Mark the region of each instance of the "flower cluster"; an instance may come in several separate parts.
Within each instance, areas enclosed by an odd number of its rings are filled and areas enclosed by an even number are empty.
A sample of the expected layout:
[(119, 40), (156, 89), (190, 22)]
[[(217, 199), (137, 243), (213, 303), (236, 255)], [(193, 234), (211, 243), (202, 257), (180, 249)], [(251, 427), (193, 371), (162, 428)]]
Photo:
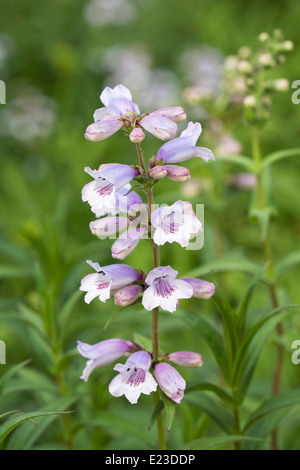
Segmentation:
[[(111, 247), (112, 258), (122, 261), (134, 250), (142, 238), (147, 239), (154, 250), (166, 243), (177, 243), (186, 248), (192, 239), (202, 232), (202, 225), (190, 202), (180, 200), (171, 205), (153, 208), (153, 200), (149, 198), (154, 184), (166, 177), (175, 182), (182, 182), (191, 178), (188, 169), (176, 164), (198, 156), (204, 161), (215, 160), (211, 150), (196, 145), (202, 129), (200, 123), (190, 122), (177, 138), (177, 124), (187, 119), (182, 107), (163, 108), (148, 114), (141, 114), (137, 105), (133, 103), (130, 91), (124, 85), (118, 85), (113, 89), (106, 87), (100, 97), (104, 106), (94, 112), (94, 123), (88, 126), (84, 137), (91, 141), (102, 141), (122, 128), (137, 147), (140, 166), (114, 163), (100, 165), (98, 169), (85, 168), (86, 173), (93, 179), (82, 189), (82, 200), (88, 202), (97, 219), (90, 222), (90, 231), (99, 238), (119, 235)], [(216, 289), (213, 283), (195, 278), (178, 278), (178, 272), (168, 265), (162, 267), (156, 263), (154, 268), (147, 274), (126, 264), (115, 264), (103, 266), (88, 259), (87, 263), (96, 271), (82, 278), (80, 289), (85, 292), (85, 302), (89, 303), (97, 297), (103, 303), (113, 294), (115, 304), (123, 308), (139, 300), (148, 312), (158, 308), (171, 312), (178, 310), (180, 299), (196, 298), (209, 299)], [(89, 359), (81, 379), (87, 380), (93, 369), (113, 362), (125, 354), (129, 356), (125, 364), (117, 364), (114, 368), (119, 374), (110, 382), (109, 391), (114, 396), (124, 395), (132, 403), (136, 403), (141, 393), (148, 394), (155, 391), (158, 384), (160, 389), (175, 402), (180, 403), (184, 393), (185, 381), (169, 362), (190, 367), (197, 367), (203, 364), (200, 354), (189, 352), (177, 352), (159, 357), (151, 351), (145, 351), (140, 345), (119, 339), (109, 339), (91, 346), (78, 341), (78, 349), (81, 355)], [(143, 159), (140, 144), (145, 137), (145, 130), (161, 140), (167, 140), (149, 161), (147, 169)], [(132, 181), (148, 195), (148, 204), (144, 203), (139, 194), (132, 190)]]

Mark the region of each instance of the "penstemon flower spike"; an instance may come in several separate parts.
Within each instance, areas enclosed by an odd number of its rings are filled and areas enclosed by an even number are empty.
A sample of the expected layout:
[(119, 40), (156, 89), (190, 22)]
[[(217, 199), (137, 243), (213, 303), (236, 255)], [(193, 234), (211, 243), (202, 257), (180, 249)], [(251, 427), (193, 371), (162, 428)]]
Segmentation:
[[(171, 205), (158, 208), (154, 207), (153, 186), (166, 178), (176, 182), (184, 182), (191, 178), (188, 169), (176, 164), (197, 156), (206, 162), (215, 160), (211, 150), (196, 145), (202, 130), (200, 123), (189, 122), (187, 128), (176, 138), (177, 124), (187, 119), (182, 107), (163, 108), (148, 114), (141, 114), (139, 108), (132, 100), (131, 92), (124, 85), (118, 85), (113, 89), (107, 86), (99, 96), (104, 106), (94, 113), (95, 124), (89, 125), (84, 136), (90, 141), (102, 141), (122, 128), (131, 142), (135, 144), (140, 165), (127, 165), (115, 163), (103, 164), (96, 171), (86, 166), (85, 171), (94, 179), (82, 189), (82, 200), (88, 202), (97, 218), (90, 223), (90, 231), (100, 238), (121, 233), (112, 246), (112, 257), (119, 260), (126, 258), (138, 245), (142, 238), (148, 238), (153, 251), (153, 268), (147, 273), (124, 264), (117, 264), (101, 267), (98, 262), (86, 261), (96, 272), (82, 278), (80, 289), (85, 292), (85, 302), (90, 303), (96, 296), (104, 303), (113, 292), (115, 305), (122, 308), (140, 301), (145, 309), (152, 312), (152, 351), (142, 350), (141, 345), (118, 339), (105, 340), (92, 346), (79, 342), (78, 349), (81, 355), (89, 359), (81, 377), (86, 381), (94, 368), (110, 364), (123, 355), (130, 355), (124, 364), (116, 364), (114, 368), (119, 374), (110, 382), (109, 391), (114, 397), (125, 396), (131, 404), (137, 403), (140, 395), (154, 393), (154, 405), (158, 406), (160, 400), (157, 387), (173, 401), (179, 404), (183, 400), (186, 381), (169, 362), (187, 367), (201, 367), (203, 358), (196, 352), (180, 351), (159, 356), (158, 337), (159, 308), (171, 312), (179, 309), (179, 300), (192, 298), (209, 299), (214, 293), (215, 287), (213, 283), (193, 278), (178, 278), (178, 273), (170, 266), (160, 266), (160, 247), (166, 243), (178, 243), (183, 247), (187, 247), (191, 239), (202, 231), (202, 225), (189, 202), (180, 200)], [(141, 143), (146, 138), (145, 130), (159, 139), (167, 140), (149, 160), (147, 169)], [(159, 448), (166, 449), (162, 412), (157, 417)], [(131, 190), (141, 188), (147, 196), (146, 205), (136, 192)], [(133, 181), (137, 183), (130, 187)]]

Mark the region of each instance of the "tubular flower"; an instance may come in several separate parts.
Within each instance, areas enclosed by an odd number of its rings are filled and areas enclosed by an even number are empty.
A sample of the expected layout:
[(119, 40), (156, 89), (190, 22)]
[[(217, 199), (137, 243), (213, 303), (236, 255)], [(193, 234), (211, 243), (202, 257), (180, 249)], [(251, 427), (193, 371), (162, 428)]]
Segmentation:
[(111, 290), (119, 289), (137, 280), (139, 276), (135, 270), (129, 266), (120, 264), (111, 265), (101, 268), (98, 262), (94, 263), (88, 259), (87, 262), (96, 272), (96, 273), (89, 274), (82, 279), (81, 283), (80, 290), (87, 292), (84, 298), (85, 302), (89, 304), (94, 298), (99, 297), (99, 301), (105, 302), (110, 296)]
[(163, 140), (167, 140), (175, 137), (177, 130), (177, 123), (186, 119), (186, 115), (182, 107), (177, 107), (163, 108), (146, 115), (140, 115), (140, 111), (138, 105), (132, 102), (132, 96), (130, 90), (120, 83), (113, 89), (107, 86), (100, 95), (100, 99), (104, 105), (104, 107), (97, 109), (94, 114), (94, 123), (88, 126), (85, 133), (85, 138), (91, 141), (102, 141), (109, 137), (122, 128), (126, 128), (130, 130), (130, 140), (135, 143), (141, 142), (145, 137), (141, 127), (158, 138)]
[(131, 228), (125, 232), (116, 240), (112, 246), (112, 257), (117, 259), (121, 259), (121, 260), (125, 258), (132, 252), (146, 232), (148, 231), (148, 228)]
[(164, 355), (167, 359), (169, 361), (182, 366), (189, 367), (200, 367), (203, 365), (202, 356), (199, 354), (194, 352), (184, 351), (179, 351), (177, 352), (171, 353)]
[(155, 365), (155, 376), (160, 387), (163, 392), (170, 398), (174, 401), (179, 404), (184, 396), (184, 391), (186, 387), (186, 383), (182, 376), (178, 372), (175, 368), (170, 365), (162, 362)]
[(150, 286), (145, 291), (143, 295), (142, 303), (146, 310), (151, 310), (159, 306), (165, 310), (172, 312), (177, 309), (179, 299), (192, 297), (193, 293), (193, 289), (187, 282), (175, 279), (178, 273), (169, 266), (159, 267), (152, 270), (144, 281)]
[(105, 366), (113, 362), (118, 359), (125, 354), (129, 352), (135, 347), (134, 343), (130, 342), (120, 339), (108, 339), (95, 344), (91, 345), (78, 341), (77, 349), (82, 356), (89, 359), (83, 372), (81, 378), (85, 381), (87, 381), (91, 373), (95, 368)]
[(130, 221), (125, 217), (106, 217), (104, 218), (98, 219), (94, 221), (90, 222), (90, 229), (93, 235), (100, 237), (107, 237), (115, 234), (122, 231), (127, 228)]
[(133, 285), (126, 286), (119, 290), (114, 294), (114, 301), (115, 305), (117, 305), (123, 307), (130, 305), (136, 301), (140, 294), (142, 290), (142, 287), (138, 285), (135, 284)]
[(87, 202), (91, 205), (91, 210), (95, 213), (97, 217), (111, 213), (115, 216), (116, 208), (116, 191), (128, 184), (136, 175), (136, 171), (127, 165), (118, 164), (105, 169), (101, 173), (97, 170), (91, 170), (88, 166), (84, 170), (95, 179), (91, 182), (86, 184), (82, 190), (82, 200)]
[(148, 395), (152, 392), (156, 391), (157, 387), (157, 383), (149, 371), (152, 359), (150, 354), (145, 351), (139, 351), (134, 353), (129, 357), (124, 365), (119, 363), (113, 368), (120, 373), (110, 382), (109, 391), (113, 396), (118, 397), (124, 395), (128, 399), (131, 404), (136, 404), (141, 394), (142, 393)]
[(176, 163), (180, 162), (185, 161), (193, 157), (199, 157), (206, 161), (211, 160), (215, 160), (213, 154), (209, 149), (202, 147), (197, 147), (196, 143), (201, 133), (202, 129), (200, 123), (189, 122), (188, 127), (182, 132), (180, 136), (164, 144), (159, 150), (156, 157), (156, 161), (162, 161), (162, 164)]
[(195, 278), (182, 278), (182, 280), (186, 282), (192, 286), (193, 290), (193, 297), (198, 298), (205, 299), (209, 299), (214, 295), (215, 291), (215, 285), (211, 282), (206, 281)]
[(190, 238), (194, 237), (197, 234), (202, 231), (202, 225), (193, 212), (190, 204), (182, 201), (177, 201), (171, 206), (165, 206), (154, 211), (151, 217), (151, 224), (155, 229), (153, 237), (154, 242), (158, 245), (163, 245), (167, 242), (171, 243), (175, 242), (179, 243), (182, 247), (188, 246)]

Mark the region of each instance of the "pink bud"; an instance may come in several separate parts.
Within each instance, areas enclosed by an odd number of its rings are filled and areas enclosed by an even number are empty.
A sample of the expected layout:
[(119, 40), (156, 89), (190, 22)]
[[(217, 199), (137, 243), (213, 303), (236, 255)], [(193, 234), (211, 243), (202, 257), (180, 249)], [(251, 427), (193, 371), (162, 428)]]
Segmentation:
[(155, 364), (155, 376), (160, 387), (165, 394), (170, 398), (177, 403), (180, 403), (184, 395), (184, 391), (186, 387), (186, 382), (182, 377), (177, 371), (177, 370), (170, 365), (164, 362)]
[(167, 177), (173, 181), (178, 182), (184, 182), (190, 179), (190, 174), (188, 169), (184, 167), (173, 165), (168, 165), (165, 167), (167, 171)]
[(167, 171), (166, 167), (162, 166), (159, 165), (154, 167), (149, 170), (149, 175), (153, 178), (158, 180), (164, 178), (166, 175), (167, 177)]
[(131, 285), (125, 287), (118, 291), (114, 294), (114, 304), (122, 307), (125, 307), (135, 302), (139, 295), (142, 290), (142, 287), (138, 285)]
[(93, 235), (100, 237), (107, 237), (115, 234), (127, 228), (129, 221), (126, 217), (107, 217), (99, 219), (94, 221), (90, 222), (90, 229)]
[(145, 135), (143, 131), (140, 127), (137, 127), (133, 129), (130, 134), (129, 137), (131, 141), (131, 142), (135, 143), (139, 143), (143, 141), (145, 137)]
[(213, 294), (214, 296), (215, 290), (215, 286), (213, 283), (195, 278), (182, 278), (182, 280), (183, 280), (192, 286), (193, 290), (193, 297), (198, 298), (204, 299), (208, 299), (212, 297)]
[(192, 352), (186, 351), (179, 351), (174, 353), (166, 354), (165, 356), (170, 362), (187, 367), (201, 367), (203, 364), (202, 357), (200, 354)]

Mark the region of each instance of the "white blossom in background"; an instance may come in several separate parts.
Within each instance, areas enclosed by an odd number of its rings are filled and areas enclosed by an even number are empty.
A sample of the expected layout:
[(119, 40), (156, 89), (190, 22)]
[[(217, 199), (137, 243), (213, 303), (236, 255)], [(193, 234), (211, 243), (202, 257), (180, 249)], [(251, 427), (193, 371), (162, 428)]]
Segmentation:
[(87, 23), (92, 26), (96, 27), (110, 25), (120, 25), (125, 24), (133, 20), (136, 16), (136, 11), (131, 1), (125, 0), (90, 0), (84, 7), (84, 17)]
[(220, 90), (224, 58), (220, 50), (212, 47), (203, 46), (201, 47), (197, 47), (186, 50), (180, 57), (180, 65), (186, 82), (189, 87), (193, 87), (197, 93), (198, 97), (216, 95)]
[(41, 93), (38, 89), (31, 87), (20, 87), (20, 91), (18, 96), (7, 103), (1, 117), (1, 132), (5, 134), (9, 135), (22, 142), (28, 142), (35, 139), (47, 137), (53, 131), (56, 120), (55, 103), (51, 98)]
[(104, 50), (99, 48), (95, 48), (90, 51), (87, 60), (87, 65), (89, 69), (96, 73), (100, 73), (106, 76), (105, 83), (112, 85), (123, 84), (130, 89), (141, 109), (146, 109), (150, 112), (157, 108), (168, 107), (172, 103), (178, 102), (180, 97), (180, 88), (178, 80), (172, 72), (165, 69), (155, 68), (153, 65), (153, 58), (145, 46), (136, 45), (126, 47), (116, 46)]

